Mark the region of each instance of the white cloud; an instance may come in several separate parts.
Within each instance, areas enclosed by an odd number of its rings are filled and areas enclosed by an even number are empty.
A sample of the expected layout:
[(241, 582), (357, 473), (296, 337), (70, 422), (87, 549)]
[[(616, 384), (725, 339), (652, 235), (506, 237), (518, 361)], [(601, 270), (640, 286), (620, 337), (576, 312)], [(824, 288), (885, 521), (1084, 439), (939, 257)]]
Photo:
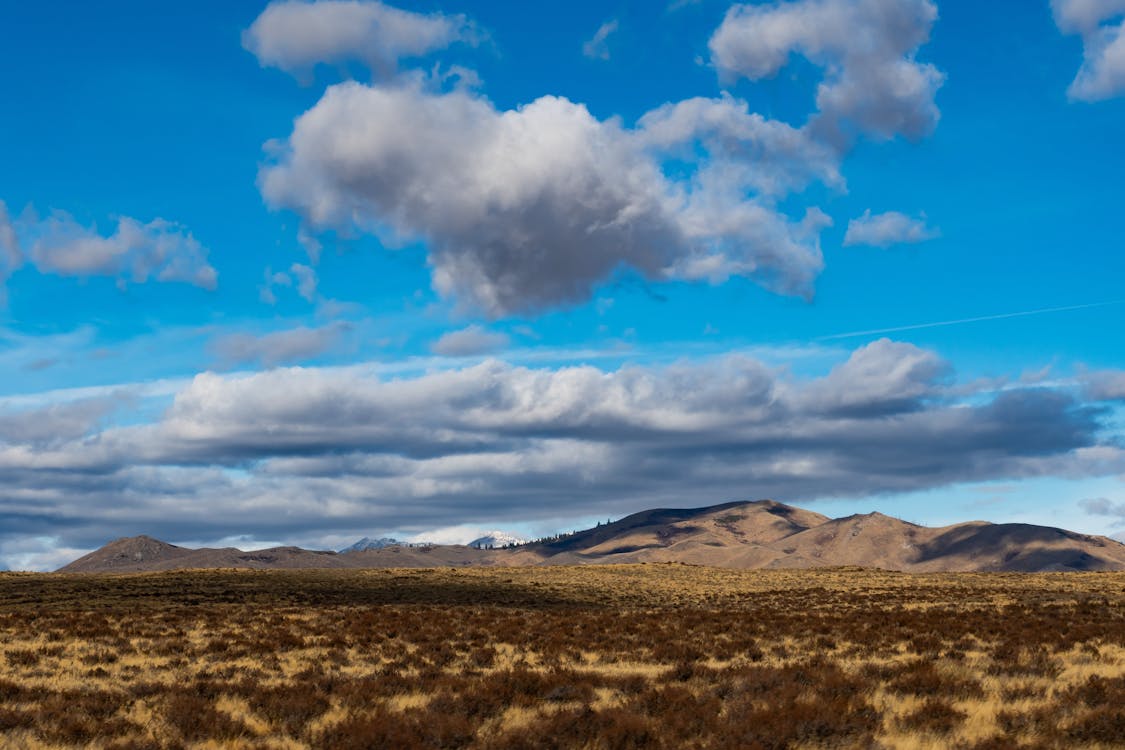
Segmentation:
[(0, 210), (0, 245), (4, 258), (0, 260), (0, 268), (14, 269), (27, 259), (42, 273), (81, 277), (100, 276), (118, 277), (119, 283), (182, 282), (208, 289), (216, 289), (218, 274), (208, 261), (208, 251), (181, 225), (158, 218), (146, 223), (130, 217), (118, 217), (115, 231), (106, 237), (95, 228), (82, 226), (68, 213), (56, 211), (44, 219), (37, 219), (30, 210), (14, 222), (9, 220), (6, 211)]
[(853, 415), (908, 412), (923, 407), (927, 398), (931, 398), (951, 372), (950, 366), (933, 352), (909, 344), (880, 339), (853, 352), (847, 361), (834, 368), (830, 374), (807, 389), (806, 395), (817, 408), (833, 413)]
[(507, 335), (499, 332), (489, 331), (475, 324), (460, 330), (443, 334), (431, 347), (432, 352), (439, 355), (453, 357), (472, 356), (496, 352), (506, 347), (511, 342)]
[(463, 525), (448, 526), (423, 532), (409, 537), (406, 541), (413, 543), (424, 543), (440, 545), (460, 544), (464, 545), (479, 538), (485, 533), (481, 526)]
[(866, 210), (863, 215), (850, 221), (843, 242), (844, 246), (865, 245), (884, 248), (898, 244), (914, 244), (939, 237), (940, 233), (937, 229), (927, 226), (925, 217), (914, 218), (899, 212), (893, 211), (873, 215), (870, 210)]
[(1057, 24), (1061, 30), (1067, 33), (1083, 33), (1094, 29), (1106, 20), (1116, 16), (1125, 15), (1125, 0), (1051, 0), (1051, 7)]
[[(585, 301), (595, 286), (623, 266), (654, 279), (685, 278), (718, 281), (740, 274), (782, 293), (809, 295), (823, 262), (817, 239), (828, 218), (813, 208), (803, 221), (793, 221), (777, 210), (774, 195), (746, 196), (753, 187), (782, 190), (834, 172), (822, 152), (791, 130), (746, 114), (745, 105), (729, 98), (693, 104), (696, 110), (721, 109), (724, 115), (684, 125), (678, 110), (659, 110), (633, 131), (614, 120), (598, 121), (583, 105), (548, 95), (515, 110), (498, 110), (485, 99), (465, 90), (434, 94), (415, 81), (391, 88), (346, 83), (330, 87), (316, 106), (298, 118), (282, 153), (260, 173), (260, 188), (271, 206), (296, 210), (313, 229), (341, 228), (379, 233), (389, 243), (412, 238), (427, 239), (435, 289), (494, 316)], [(724, 140), (708, 134), (722, 128), (732, 149), (732, 138), (763, 157), (760, 177), (748, 156), (726, 170), (718, 164), (725, 156), (692, 152), (691, 141), (707, 146)], [(662, 174), (662, 160), (672, 152), (692, 153), (697, 175), (676, 181)]]
[(585, 56), (592, 59), (608, 60), (610, 56), (607, 40), (610, 35), (617, 31), (619, 24), (617, 20), (611, 20), (602, 24), (595, 33), (593, 37), (584, 43), (582, 50)]
[(0, 539), (0, 570), (27, 571), (45, 571), (54, 570), (92, 551), (90, 548), (77, 548), (61, 546), (57, 536), (36, 536), (18, 538)]
[(1056, 23), (1061, 31), (1067, 34), (1080, 34), (1083, 41), (1083, 64), (1068, 89), (1069, 98), (1085, 101), (1098, 101), (1125, 94), (1125, 0), (1052, 0), (1051, 5)]
[(824, 77), (817, 89), (818, 128), (835, 141), (845, 142), (853, 130), (887, 139), (899, 134), (915, 140), (931, 133), (941, 116), (933, 99), (945, 76), (932, 65), (915, 60), (916, 51), (927, 42), (937, 15), (936, 5), (929, 0), (796, 0), (792, 2), (732, 6), (709, 42), (713, 63), (726, 78), (745, 77), (755, 80), (774, 76), (787, 65), (790, 53), (797, 52), (824, 69)]
[(79, 439), (91, 434), (112, 412), (124, 404), (128, 397), (123, 393), (53, 404), (33, 409), (15, 409), (0, 403), (0, 442), (20, 442), (33, 445), (57, 444), (65, 441)]
[(374, 74), (385, 77), (395, 73), (399, 60), (425, 56), (459, 41), (475, 43), (478, 35), (463, 15), (424, 14), (407, 11), (373, 0), (279, 0), (271, 3), (243, 34), (243, 46), (257, 57), (262, 65), (275, 67), (291, 73), (305, 74), (319, 63), (337, 63), (355, 60), (365, 63)]

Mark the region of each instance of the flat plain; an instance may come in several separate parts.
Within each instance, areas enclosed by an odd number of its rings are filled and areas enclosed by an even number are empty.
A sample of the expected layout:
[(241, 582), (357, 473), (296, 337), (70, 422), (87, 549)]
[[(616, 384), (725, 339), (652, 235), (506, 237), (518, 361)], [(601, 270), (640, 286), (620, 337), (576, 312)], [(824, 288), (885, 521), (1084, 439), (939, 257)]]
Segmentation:
[(911, 574), (852, 568), (801, 570), (730, 570), (674, 564), (616, 566), (346, 570), (217, 570), (108, 575), (0, 574), (0, 746), (22, 748), (741, 748), (1125, 748), (1125, 573), (979, 574)]

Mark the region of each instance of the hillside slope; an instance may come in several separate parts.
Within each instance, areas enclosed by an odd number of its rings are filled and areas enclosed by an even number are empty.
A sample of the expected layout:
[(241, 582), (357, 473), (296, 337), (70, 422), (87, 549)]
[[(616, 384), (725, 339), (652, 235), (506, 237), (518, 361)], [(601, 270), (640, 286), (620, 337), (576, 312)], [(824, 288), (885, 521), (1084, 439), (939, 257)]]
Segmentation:
[(768, 500), (686, 509), (658, 509), (639, 512), (613, 522), (550, 540), (502, 549), (480, 549), (458, 545), (412, 546), (397, 545), (338, 553), (283, 547), (247, 552), (231, 548), (190, 550), (144, 536), (117, 540), (61, 568), (59, 572), (133, 572), (198, 568), (354, 568), (552, 565), (674, 562), (728, 568), (794, 568), (856, 566), (914, 572), (989, 571), (1006, 572), (1125, 570), (1125, 545), (1107, 537), (1085, 535), (1061, 529), (1023, 524), (994, 524), (976, 521), (938, 528), (923, 527), (875, 512), (836, 519)]

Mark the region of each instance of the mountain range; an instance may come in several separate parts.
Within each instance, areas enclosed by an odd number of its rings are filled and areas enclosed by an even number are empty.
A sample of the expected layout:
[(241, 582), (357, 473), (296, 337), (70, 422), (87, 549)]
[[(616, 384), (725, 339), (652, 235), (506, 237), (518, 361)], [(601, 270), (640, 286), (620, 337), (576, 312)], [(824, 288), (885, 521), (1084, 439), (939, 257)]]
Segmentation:
[(805, 568), (831, 566), (859, 566), (913, 572), (986, 571), (1027, 572), (1125, 570), (1125, 544), (1109, 538), (1036, 525), (974, 521), (932, 529), (878, 513), (833, 518), (769, 500), (687, 509), (646, 510), (591, 529), (511, 547), (455, 545), (410, 546), (390, 540), (364, 540), (339, 553), (283, 547), (246, 552), (236, 549), (186, 549), (145, 536), (119, 539), (59, 569), (65, 573), (133, 572), (203, 568), (365, 568), (637, 563), (680, 563), (732, 568)]

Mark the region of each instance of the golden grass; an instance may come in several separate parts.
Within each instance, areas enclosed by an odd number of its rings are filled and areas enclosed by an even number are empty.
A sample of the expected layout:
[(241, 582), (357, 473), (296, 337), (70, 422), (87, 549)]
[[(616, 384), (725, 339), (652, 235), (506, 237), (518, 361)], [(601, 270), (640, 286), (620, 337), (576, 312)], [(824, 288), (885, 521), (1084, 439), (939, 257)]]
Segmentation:
[(906, 574), (855, 569), (795, 571), (734, 571), (675, 565), (550, 568), (335, 571), (207, 571), (107, 576), (0, 574), (0, 747), (129, 749), (150, 748), (857, 748), (1125, 748), (1125, 574)]

